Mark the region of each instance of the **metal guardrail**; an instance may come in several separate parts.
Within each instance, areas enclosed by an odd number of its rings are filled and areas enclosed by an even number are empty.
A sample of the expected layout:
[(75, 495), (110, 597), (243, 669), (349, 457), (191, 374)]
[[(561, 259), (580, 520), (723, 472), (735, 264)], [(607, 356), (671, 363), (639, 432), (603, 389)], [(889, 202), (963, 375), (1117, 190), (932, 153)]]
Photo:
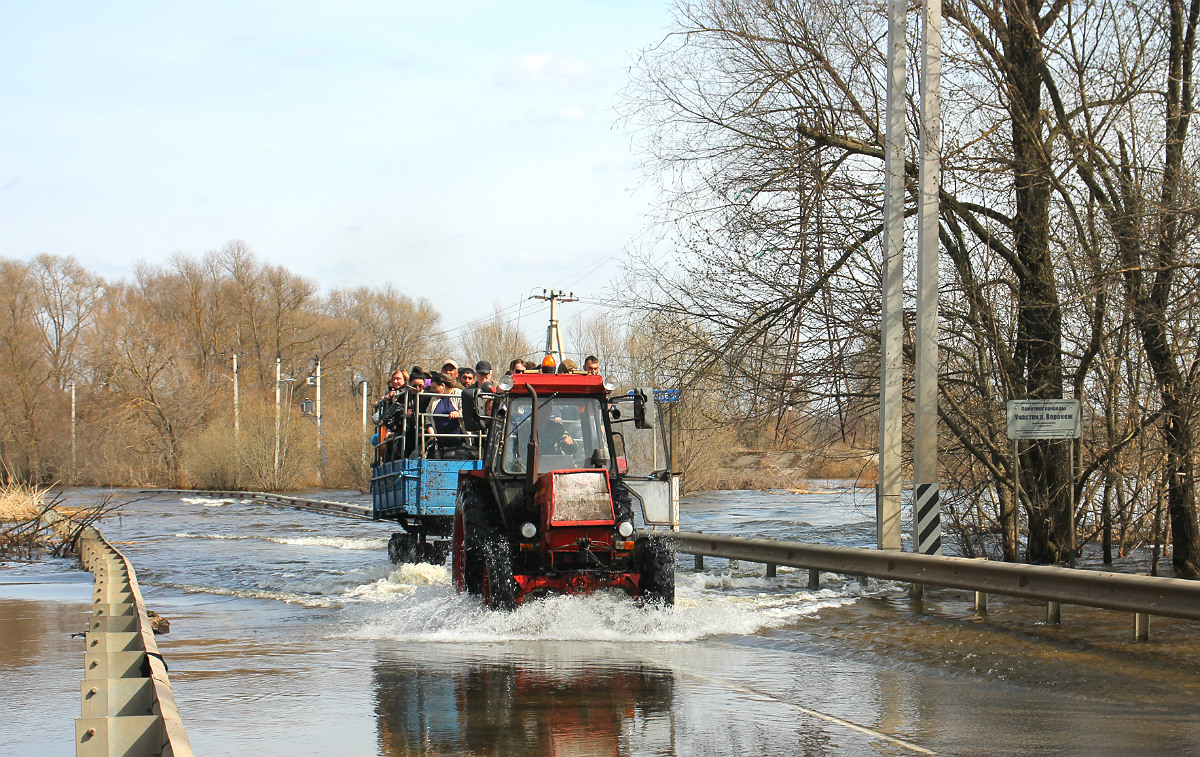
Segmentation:
[(306, 510), (347, 517), (372, 519), (372, 507), (332, 501), (293, 497), (265, 492), (245, 491), (207, 490), (152, 489), (141, 489), (139, 493), (166, 493), (190, 496), (250, 499), (267, 504)]
[[(158, 755), (165, 757), (191, 757), (193, 752), (177, 708), (166, 665), (156, 643), (134, 570), (125, 556), (109, 544), (97, 529), (89, 525), (81, 530), (76, 545), (83, 566), (95, 575), (91, 615), (85, 637), (85, 672), (81, 687), (81, 716), (75, 724), (76, 754), (80, 757), (94, 757)], [(42, 519), (56, 529), (71, 528), (69, 519), (50, 509)]]
[(934, 586), (974, 590), (979, 595), (993, 594), (1048, 601), (1048, 619), (1057, 623), (1058, 604), (1069, 604), (1135, 613), (1135, 636), (1140, 639), (1148, 638), (1148, 615), (1155, 615), (1200, 621), (1200, 582), (1171, 578), (1147, 576), (888, 551), (851, 548), (697, 533), (679, 532), (669, 534), (678, 552), (695, 555), (700, 565), (704, 556), (767, 563), (769, 576), (776, 564), (810, 569), (810, 587), (816, 570)]

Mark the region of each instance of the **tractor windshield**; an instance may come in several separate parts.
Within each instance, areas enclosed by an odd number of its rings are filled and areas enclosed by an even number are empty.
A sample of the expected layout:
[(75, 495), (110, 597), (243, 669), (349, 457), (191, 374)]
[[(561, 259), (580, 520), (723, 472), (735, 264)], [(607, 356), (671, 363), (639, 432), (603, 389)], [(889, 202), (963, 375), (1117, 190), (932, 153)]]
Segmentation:
[[(538, 461), (538, 473), (591, 466), (590, 460), (595, 450), (600, 449), (607, 459), (609, 453), (605, 433), (603, 407), (597, 397), (553, 397), (539, 402), (538, 414), (540, 455)], [(525, 473), (532, 414), (531, 397), (514, 397), (511, 402), (507, 416), (506, 436), (502, 461), (503, 470), (507, 473)]]

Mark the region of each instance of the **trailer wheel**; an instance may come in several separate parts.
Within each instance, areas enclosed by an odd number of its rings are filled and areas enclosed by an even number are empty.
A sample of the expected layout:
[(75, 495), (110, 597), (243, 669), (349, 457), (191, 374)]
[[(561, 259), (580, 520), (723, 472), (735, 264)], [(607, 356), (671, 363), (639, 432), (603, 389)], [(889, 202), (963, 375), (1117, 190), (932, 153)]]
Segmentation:
[(435, 541), (428, 541), (423, 547), (421, 557), (421, 561), (436, 565), (443, 565), (451, 549), (451, 542), (446, 540), (439, 540)]
[(648, 538), (641, 544), (637, 554), (637, 567), (640, 574), (639, 588), (643, 602), (660, 604), (666, 606), (673, 606), (675, 599), (675, 553), (666, 541), (656, 538)]
[(484, 545), (484, 567), (482, 579), (482, 593), (484, 602), (488, 609), (510, 611), (516, 609), (518, 585), (514, 578), (511, 557), (508, 548), (497, 540), (491, 540)]
[(388, 551), (389, 559), (395, 564), (415, 563), (419, 561), (417, 553), (418, 545), (415, 537), (407, 533), (398, 532), (392, 534), (388, 544)]

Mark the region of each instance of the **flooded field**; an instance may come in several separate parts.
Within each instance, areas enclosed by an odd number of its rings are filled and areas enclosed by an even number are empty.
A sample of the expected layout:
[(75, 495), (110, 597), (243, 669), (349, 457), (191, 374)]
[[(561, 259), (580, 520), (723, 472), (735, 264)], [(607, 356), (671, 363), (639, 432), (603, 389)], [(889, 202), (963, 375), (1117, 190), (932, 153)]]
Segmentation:
[[(708, 560), (705, 573), (691, 572), (691, 557), (680, 556), (676, 608), (645, 610), (618, 596), (560, 597), (529, 604), (510, 614), (486, 612), (477, 599), (454, 594), (446, 566), (392, 566), (385, 555), (389, 524), (338, 518), (244, 502), (160, 495), (136, 500), (100, 527), (132, 559), (149, 607), (171, 619), (172, 633), (158, 638), (196, 754), (365, 755), (854, 755), (858, 754), (1067, 755), (1200, 754), (1200, 625), (1154, 618), (1150, 644), (1130, 642), (1131, 617), (1064, 606), (1062, 627), (1046, 626), (1040, 605), (993, 597), (988, 616), (974, 615), (965, 592), (933, 591), (922, 603), (909, 600), (904, 586), (836, 577), (815, 591), (807, 589), (807, 572), (783, 570), (768, 580), (761, 565)], [(0, 568), (0, 755), (72, 755), (83, 655), (81, 638), (92, 580), (66, 561)], [(685, 529), (857, 546), (873, 545), (866, 494), (820, 487), (811, 493), (721, 492), (690, 498), (681, 509)]]

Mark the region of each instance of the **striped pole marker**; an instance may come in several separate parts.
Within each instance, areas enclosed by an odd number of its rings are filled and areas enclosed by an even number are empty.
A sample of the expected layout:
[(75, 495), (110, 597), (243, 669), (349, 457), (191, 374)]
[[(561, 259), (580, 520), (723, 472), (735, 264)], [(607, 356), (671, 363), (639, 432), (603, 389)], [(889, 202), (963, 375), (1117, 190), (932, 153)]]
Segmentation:
[(917, 485), (915, 493), (915, 518), (916, 552), (923, 554), (940, 555), (942, 531), (940, 521), (941, 510), (938, 495), (938, 483), (933, 483)]

